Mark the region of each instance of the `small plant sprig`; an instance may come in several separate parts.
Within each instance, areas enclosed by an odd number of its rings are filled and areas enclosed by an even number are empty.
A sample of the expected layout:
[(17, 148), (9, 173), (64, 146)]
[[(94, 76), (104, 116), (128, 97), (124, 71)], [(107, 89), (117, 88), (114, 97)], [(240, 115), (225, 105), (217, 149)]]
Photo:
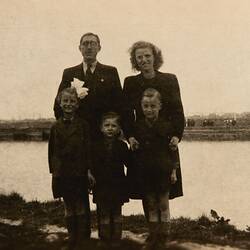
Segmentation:
[(212, 231), (213, 230), (214, 235), (223, 236), (228, 237), (226, 238), (231, 238), (231, 239), (235, 238), (238, 233), (235, 226), (229, 224), (230, 219), (226, 219), (222, 216), (219, 216), (217, 212), (215, 210), (211, 209), (210, 213), (215, 222), (215, 226), (214, 224)]
[(216, 211), (212, 209), (211, 209), (210, 213), (211, 213), (212, 218), (214, 218), (217, 224), (228, 224), (230, 221), (230, 219), (226, 219), (222, 216), (221, 218)]

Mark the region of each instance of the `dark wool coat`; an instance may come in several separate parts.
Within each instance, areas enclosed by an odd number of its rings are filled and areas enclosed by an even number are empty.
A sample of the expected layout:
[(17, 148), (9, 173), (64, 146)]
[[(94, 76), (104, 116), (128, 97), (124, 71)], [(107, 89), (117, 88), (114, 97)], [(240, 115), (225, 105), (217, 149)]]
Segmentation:
[[(83, 87), (89, 88), (88, 95), (84, 99), (80, 100), (80, 105), (78, 111), (79, 116), (84, 119), (89, 123), (91, 135), (96, 138), (100, 136), (99, 125), (100, 119), (103, 113), (110, 111), (121, 113), (121, 108), (123, 103), (122, 94), (122, 90), (117, 70), (115, 67), (110, 66), (97, 63), (96, 68), (91, 78), (87, 78), (84, 74), (83, 67), (82, 63), (78, 65), (64, 70), (62, 78), (58, 91), (58, 93), (65, 88), (70, 87), (75, 77), (81, 81), (85, 81)], [(57, 119), (62, 115), (62, 112), (56, 97), (54, 105), (54, 112)]]
[(134, 125), (134, 135), (139, 143), (139, 148), (133, 152), (134, 165), (128, 171), (128, 177), (130, 184), (130, 191), (131, 198), (142, 198), (144, 194), (146, 194), (150, 192), (163, 193), (171, 189), (170, 175), (172, 171), (179, 159), (177, 151), (173, 151), (169, 148), (169, 144), (171, 137), (172, 128), (171, 123), (159, 119), (150, 127), (145, 120), (137, 121)]
[(93, 144), (92, 152), (93, 158), (91, 171), (94, 176), (96, 180), (96, 183), (93, 194), (93, 202), (96, 203), (106, 204), (110, 206), (117, 204), (123, 204), (124, 202), (128, 202), (128, 196), (127, 181), (124, 170), (124, 166), (128, 164), (129, 158), (129, 153), (128, 148), (126, 143), (120, 140), (116, 139), (111, 143), (107, 143), (107, 142), (104, 138)]
[(125, 78), (123, 91), (125, 100), (124, 111), (124, 117), (126, 121), (126, 125), (124, 131), (127, 136), (130, 136), (132, 132), (133, 123), (135, 120), (139, 120), (143, 118), (143, 113), (141, 107), (141, 100), (143, 91), (149, 87), (154, 88), (159, 91), (162, 97), (162, 108), (160, 112), (160, 116), (166, 120), (171, 121), (174, 129), (173, 132), (173, 136), (177, 136), (180, 140), (183, 134), (184, 128), (184, 116), (182, 103), (180, 94), (179, 85), (176, 76), (172, 74), (156, 71), (156, 76), (152, 80), (148, 81), (141, 74)]
[[(124, 86), (123, 90), (125, 103), (124, 107), (123, 118), (126, 122), (124, 128), (124, 132), (127, 138), (133, 136), (133, 125), (134, 121), (138, 120), (143, 119), (143, 113), (141, 107), (141, 99), (143, 91), (149, 87), (157, 89), (160, 93), (162, 97), (162, 108), (160, 112), (160, 117), (165, 120), (171, 122), (173, 129), (171, 136), (177, 136), (181, 140), (183, 135), (184, 127), (184, 121), (185, 121), (182, 103), (180, 93), (178, 81), (175, 75), (167, 73), (156, 71), (156, 75), (153, 79), (149, 80), (145, 79), (142, 74), (127, 77), (124, 82)], [(181, 168), (177, 168), (177, 176), (178, 180), (176, 184), (171, 185), (170, 192), (170, 199), (184, 195), (182, 189), (181, 172)]]
[(55, 198), (63, 196), (70, 193), (74, 194), (74, 190), (78, 192), (87, 191), (87, 171), (91, 166), (90, 148), (89, 131), (88, 124), (82, 120), (78, 118), (73, 119), (69, 124), (61, 118), (52, 126), (51, 130), (49, 142), (49, 170), (53, 177), (52, 184), (52, 190)]

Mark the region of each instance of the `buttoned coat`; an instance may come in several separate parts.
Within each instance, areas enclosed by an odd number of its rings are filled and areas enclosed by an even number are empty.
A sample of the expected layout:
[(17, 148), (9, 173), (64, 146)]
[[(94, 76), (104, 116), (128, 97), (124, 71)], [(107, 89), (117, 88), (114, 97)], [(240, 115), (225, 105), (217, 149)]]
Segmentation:
[[(133, 124), (136, 120), (140, 120), (144, 117), (141, 106), (141, 101), (142, 95), (145, 89), (150, 88), (154, 88), (160, 92), (162, 99), (162, 108), (159, 115), (161, 118), (172, 123), (173, 129), (171, 136), (177, 136), (181, 140), (183, 135), (184, 127), (184, 121), (185, 121), (179, 86), (177, 78), (174, 74), (167, 73), (163, 73), (157, 70), (154, 78), (148, 81), (144, 78), (142, 74), (127, 77), (124, 81), (124, 85), (123, 90), (125, 103), (124, 107), (123, 118), (126, 122), (124, 127), (124, 131), (127, 138), (133, 136)], [(177, 170), (177, 182), (173, 185), (171, 185), (170, 192), (170, 199), (181, 196), (183, 195), (182, 186), (181, 168), (179, 167)]]
[(92, 151), (93, 159), (91, 172), (92, 172), (96, 180), (96, 185), (94, 189), (94, 197), (93, 201), (96, 203), (106, 204), (110, 206), (117, 204), (123, 204), (124, 202), (128, 202), (128, 190), (127, 181), (124, 170), (125, 166), (127, 166), (129, 161), (129, 152), (128, 147), (125, 142), (118, 139), (115, 139), (112, 143), (108, 143), (103, 138), (92, 144)]
[(61, 117), (52, 127), (51, 130), (49, 142), (49, 170), (53, 177), (82, 177), (86, 176), (88, 170), (91, 166), (90, 146), (89, 131), (88, 124), (84, 121), (78, 118), (73, 119), (70, 124), (65, 123)]
[(143, 119), (134, 123), (134, 136), (139, 143), (139, 148), (132, 153), (134, 161), (133, 168), (128, 168), (128, 177), (130, 184), (131, 190), (130, 194), (132, 198), (142, 198), (145, 194), (153, 192), (159, 193), (164, 193), (170, 190), (171, 184), (170, 175), (175, 167), (177, 158), (176, 155), (177, 152), (170, 149), (169, 144), (171, 137), (172, 126), (170, 122), (167, 122), (161, 119), (156, 120), (151, 126)]
[[(104, 65), (98, 62), (96, 65), (95, 71), (92, 75), (91, 79), (87, 78), (83, 70), (83, 65), (82, 63), (78, 65), (64, 70), (62, 78), (58, 91), (58, 93), (65, 88), (70, 87), (74, 79), (75, 78), (79, 80), (84, 82), (83, 87), (89, 88), (88, 95), (84, 99), (80, 100), (80, 103), (78, 111), (78, 115), (89, 123), (91, 135), (95, 137), (101, 136), (98, 133), (99, 129), (99, 125), (102, 114), (106, 112), (112, 111), (116, 112), (120, 114), (123, 105), (122, 90), (117, 70), (115, 67)], [(62, 112), (56, 97), (54, 104), (54, 112), (57, 119), (62, 116)]]
[(126, 121), (126, 125), (124, 129), (127, 136), (129, 136), (132, 132), (133, 122), (136, 120), (141, 120), (144, 116), (141, 107), (141, 101), (142, 95), (145, 89), (150, 88), (154, 88), (160, 92), (162, 99), (162, 108), (160, 112), (160, 117), (170, 121), (173, 125), (173, 136), (177, 136), (180, 140), (183, 134), (184, 128), (184, 115), (182, 103), (180, 93), (178, 80), (174, 74), (160, 72), (156, 70), (156, 75), (152, 80), (148, 81), (144, 78), (142, 74), (127, 77), (124, 81), (124, 85), (123, 90), (125, 102), (124, 109), (124, 117)]

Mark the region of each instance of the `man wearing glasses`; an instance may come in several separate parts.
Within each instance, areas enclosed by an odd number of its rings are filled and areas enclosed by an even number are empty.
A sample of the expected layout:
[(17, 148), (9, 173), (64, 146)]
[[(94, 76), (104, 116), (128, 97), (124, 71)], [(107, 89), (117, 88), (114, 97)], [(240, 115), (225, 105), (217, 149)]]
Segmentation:
[[(99, 137), (99, 130), (98, 128), (102, 114), (109, 111), (113, 111), (121, 114), (122, 98), (122, 90), (117, 70), (115, 67), (110, 66), (99, 63), (96, 57), (101, 48), (100, 40), (97, 34), (91, 33), (86, 33), (81, 37), (80, 42), (79, 49), (83, 57), (83, 62), (76, 66), (64, 70), (61, 83), (58, 90), (58, 94), (63, 89), (72, 85), (76, 87), (80, 98), (80, 105), (78, 115), (87, 121), (90, 127), (91, 137), (95, 139)], [(54, 107), (54, 112), (57, 119), (62, 116), (62, 112), (56, 97)]]

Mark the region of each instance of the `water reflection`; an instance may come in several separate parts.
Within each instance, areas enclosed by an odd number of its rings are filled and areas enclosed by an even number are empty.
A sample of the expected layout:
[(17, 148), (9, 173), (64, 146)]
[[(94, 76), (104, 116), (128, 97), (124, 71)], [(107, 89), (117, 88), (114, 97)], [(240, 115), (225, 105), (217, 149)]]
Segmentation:
[[(246, 228), (246, 223), (250, 221), (250, 203), (249, 199), (250, 183), (249, 179), (250, 173), (249, 162), (250, 164), (250, 142), (183, 142), (180, 145), (180, 150), (183, 178), (184, 196), (170, 202), (172, 217), (185, 216), (195, 218), (203, 213), (208, 215), (211, 209), (216, 210), (220, 215), (231, 219), (231, 222), (242, 228)], [(43, 201), (52, 199), (50, 176), (48, 169), (47, 158), (47, 143), (41, 142), (2, 142), (0, 145), (0, 192), (5, 192), (16, 191), (23, 195), (26, 200), (31, 200), (35, 199)], [(124, 215), (142, 213), (141, 202), (134, 200), (124, 206), (123, 211)]]

